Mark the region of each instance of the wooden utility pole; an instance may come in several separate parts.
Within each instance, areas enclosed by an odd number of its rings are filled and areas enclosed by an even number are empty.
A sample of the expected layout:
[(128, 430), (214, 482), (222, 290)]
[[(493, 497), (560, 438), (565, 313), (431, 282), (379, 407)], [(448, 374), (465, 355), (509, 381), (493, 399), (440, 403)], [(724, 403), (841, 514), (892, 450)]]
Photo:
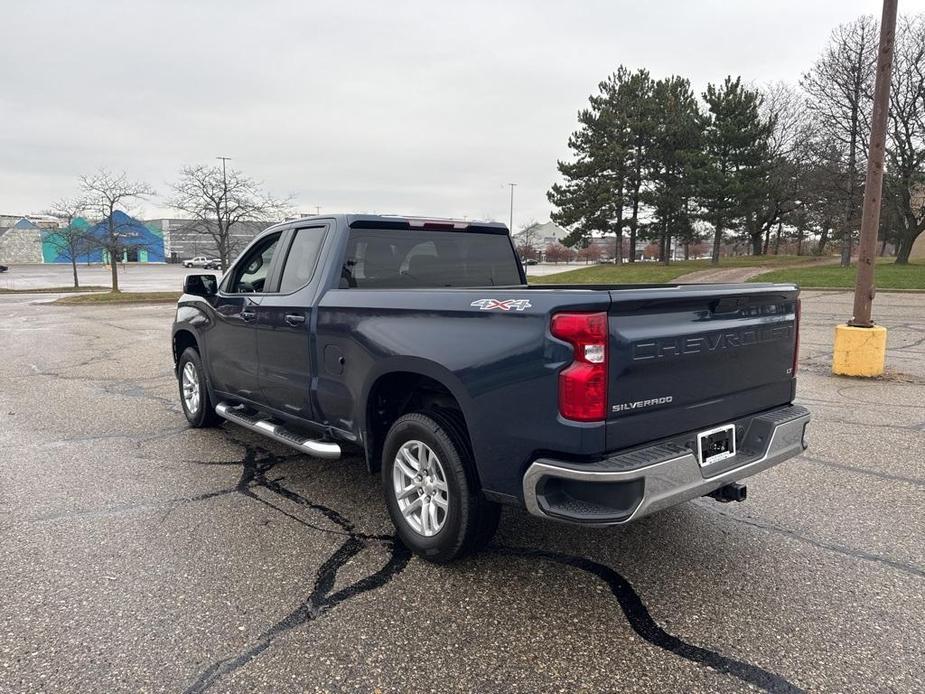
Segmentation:
[(836, 326), (832, 370), (836, 375), (862, 377), (879, 377), (885, 372), (887, 332), (886, 327), (874, 325), (871, 314), (874, 295), (874, 266), (880, 213), (889, 101), (889, 92), (897, 13), (897, 0), (884, 0), (878, 54), (867, 173), (865, 184), (853, 316), (850, 323)]
[(848, 325), (855, 327), (868, 328), (873, 326), (872, 315), (872, 302), (875, 294), (874, 277), (876, 250), (881, 204), (891, 73), (894, 49), (897, 12), (897, 0), (884, 0), (880, 30), (880, 38), (872, 115), (868, 164), (865, 184), (859, 246), (859, 253), (853, 316)]

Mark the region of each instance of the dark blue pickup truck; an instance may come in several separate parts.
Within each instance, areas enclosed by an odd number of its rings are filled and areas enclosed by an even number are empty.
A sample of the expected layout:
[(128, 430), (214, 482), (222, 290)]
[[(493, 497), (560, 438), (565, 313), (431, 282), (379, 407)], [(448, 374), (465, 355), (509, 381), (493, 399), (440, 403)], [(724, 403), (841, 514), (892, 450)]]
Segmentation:
[(528, 285), (505, 225), (490, 223), (364, 215), (312, 217), (272, 227), (255, 239), (220, 280), (211, 274), (187, 277), (173, 328), (173, 351), (184, 411), (193, 427), (209, 426), (227, 419), (319, 458), (338, 458), (342, 452), (362, 452), (371, 472), (380, 471), (387, 508), (404, 544), (432, 561), (448, 561), (489, 541), (497, 526), (501, 504), (518, 505), (539, 516), (591, 525), (616, 525), (705, 494), (725, 502), (745, 498), (741, 480), (804, 451), (809, 412), (794, 403), (799, 321), (798, 288), (787, 284), (685, 285)]

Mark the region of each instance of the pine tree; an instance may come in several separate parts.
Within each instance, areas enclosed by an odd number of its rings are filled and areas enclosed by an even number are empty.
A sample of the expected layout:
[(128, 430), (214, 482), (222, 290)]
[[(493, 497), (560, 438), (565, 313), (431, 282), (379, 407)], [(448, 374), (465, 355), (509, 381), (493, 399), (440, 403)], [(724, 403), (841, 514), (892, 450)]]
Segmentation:
[(703, 156), (698, 178), (699, 199), (705, 211), (705, 217), (714, 227), (712, 262), (717, 265), (724, 232), (735, 222), (746, 214), (749, 206), (761, 193), (762, 182), (767, 173), (768, 140), (773, 126), (762, 119), (759, 110), (761, 101), (758, 92), (743, 87), (740, 78), (727, 77), (722, 85), (709, 84), (703, 96), (708, 108), (703, 124)]
[(620, 105), (620, 90), (631, 75), (622, 65), (614, 74), (598, 85), (598, 94), (589, 97), (590, 107), (579, 112), (579, 129), (570, 136), (568, 145), (574, 154), (574, 161), (558, 161), (558, 169), (566, 182), (554, 184), (547, 194), (548, 199), (557, 209), (552, 215), (553, 220), (572, 229), (572, 233), (563, 242), (568, 245), (586, 244), (594, 231), (608, 234), (615, 233), (615, 257), (619, 263), (622, 250), (621, 236), (623, 227), (624, 197), (629, 160), (629, 151), (626, 114)]
[(647, 178), (655, 148), (655, 139), (658, 116), (658, 106), (655, 97), (655, 82), (647, 70), (640, 69), (630, 75), (622, 85), (619, 94), (619, 102), (626, 115), (628, 162), (626, 182), (626, 204), (631, 212), (628, 222), (630, 254), (628, 260), (634, 262), (641, 207), (646, 192)]
[(644, 175), (648, 184), (641, 197), (651, 208), (651, 221), (647, 226), (647, 236), (659, 242), (661, 262), (668, 264), (672, 238), (677, 238), (688, 244), (695, 237), (690, 210), (690, 199), (694, 192), (694, 170), (701, 156), (700, 112), (696, 98), (687, 79), (674, 76), (655, 82), (651, 96), (652, 134)]

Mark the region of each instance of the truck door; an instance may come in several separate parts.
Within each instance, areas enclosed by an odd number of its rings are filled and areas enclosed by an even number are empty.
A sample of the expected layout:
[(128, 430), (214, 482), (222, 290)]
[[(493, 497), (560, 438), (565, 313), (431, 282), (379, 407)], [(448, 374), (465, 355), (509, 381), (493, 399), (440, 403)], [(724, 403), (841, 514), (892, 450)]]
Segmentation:
[(263, 402), (277, 411), (306, 420), (312, 420), (311, 391), (311, 379), (316, 372), (312, 365), (311, 330), (316, 266), (327, 226), (322, 223), (295, 229), (288, 241), (277, 290), (263, 297), (257, 309), (257, 347), (259, 367), (259, 378)]
[(261, 239), (236, 263), (228, 279), (217, 296), (215, 302), (215, 323), (208, 337), (208, 344), (215, 347), (209, 350), (209, 360), (213, 385), (216, 390), (252, 401), (260, 401), (257, 361), (257, 342), (256, 329), (257, 309), (266, 292), (281, 235), (277, 233)]

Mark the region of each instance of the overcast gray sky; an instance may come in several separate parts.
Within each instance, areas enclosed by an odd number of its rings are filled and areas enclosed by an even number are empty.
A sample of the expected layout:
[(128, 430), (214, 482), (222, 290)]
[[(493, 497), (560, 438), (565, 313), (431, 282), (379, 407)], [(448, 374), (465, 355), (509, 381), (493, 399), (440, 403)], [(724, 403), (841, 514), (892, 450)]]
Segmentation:
[[(76, 189), (76, 177), (103, 165), (149, 182), (163, 195), (182, 164), (210, 163), (220, 154), (279, 196), (291, 195), (302, 212), (367, 211), (508, 219), (508, 182), (515, 182), (514, 227), (533, 219), (545, 222), (551, 210), (544, 193), (556, 179), (556, 159), (568, 156), (566, 141), (589, 94), (616, 66), (646, 67), (657, 77), (675, 73), (689, 77), (697, 90), (731, 73), (759, 83), (776, 80), (796, 81), (816, 58), (833, 26), (867, 12), (879, 16), (880, 0), (805, 0), (534, 2), (190, 2), (2, 1), (0, 15), (0, 213), (36, 212)], [(925, 10), (925, 0), (902, 0), (899, 10), (909, 13)], [(168, 212), (157, 198), (143, 207), (148, 217)]]

